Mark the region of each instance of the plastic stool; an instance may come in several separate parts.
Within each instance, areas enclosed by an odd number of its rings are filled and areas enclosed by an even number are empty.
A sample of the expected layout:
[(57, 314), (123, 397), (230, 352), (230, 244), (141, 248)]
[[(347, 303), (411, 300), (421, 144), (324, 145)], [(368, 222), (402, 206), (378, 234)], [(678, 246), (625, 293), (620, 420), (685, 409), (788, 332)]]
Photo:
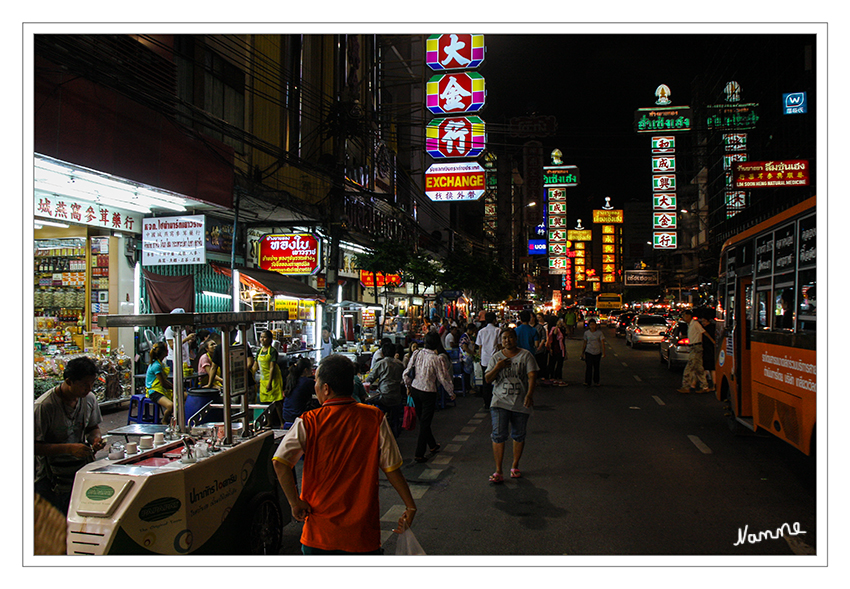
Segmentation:
[(158, 424), (160, 420), (160, 406), (145, 395), (136, 394), (131, 396), (129, 409), (127, 423), (139, 423), (137, 424), (149, 423)]

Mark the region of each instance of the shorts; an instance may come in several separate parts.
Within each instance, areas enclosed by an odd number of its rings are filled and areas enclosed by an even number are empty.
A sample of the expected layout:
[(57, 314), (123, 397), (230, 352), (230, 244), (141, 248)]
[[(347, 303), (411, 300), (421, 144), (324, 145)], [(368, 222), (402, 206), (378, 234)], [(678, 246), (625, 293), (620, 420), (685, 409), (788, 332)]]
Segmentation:
[(162, 398), (167, 398), (166, 396), (161, 393), (157, 391), (149, 390), (147, 393), (148, 397), (153, 401), (157, 403), (158, 403), (159, 399)]
[(527, 422), (530, 414), (512, 411), (500, 408), (490, 408), (491, 415), (492, 427), (491, 438), (492, 442), (499, 444), (506, 442), (508, 438), (509, 425), (510, 423), (510, 437), (516, 442), (523, 442), (526, 436)]

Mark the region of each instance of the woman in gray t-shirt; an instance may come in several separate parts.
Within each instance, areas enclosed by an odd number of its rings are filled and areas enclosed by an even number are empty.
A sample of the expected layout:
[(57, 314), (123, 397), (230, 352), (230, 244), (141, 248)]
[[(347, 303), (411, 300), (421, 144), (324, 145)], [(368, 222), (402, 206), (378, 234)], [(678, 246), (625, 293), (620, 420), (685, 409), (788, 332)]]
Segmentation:
[(513, 441), (513, 461), (511, 469), (511, 478), (522, 477), (518, 467), (523, 452), (528, 418), (533, 411), (533, 396), (538, 365), (533, 355), (526, 350), (518, 347), (516, 332), (512, 329), (506, 329), (500, 334), (502, 348), (490, 358), (485, 375), (485, 381), (489, 384), (493, 384), (493, 394), (490, 406), (492, 426), (491, 438), (496, 469), (489, 479), (491, 483), (501, 483), (504, 479), (502, 469), (505, 442), (510, 435)]

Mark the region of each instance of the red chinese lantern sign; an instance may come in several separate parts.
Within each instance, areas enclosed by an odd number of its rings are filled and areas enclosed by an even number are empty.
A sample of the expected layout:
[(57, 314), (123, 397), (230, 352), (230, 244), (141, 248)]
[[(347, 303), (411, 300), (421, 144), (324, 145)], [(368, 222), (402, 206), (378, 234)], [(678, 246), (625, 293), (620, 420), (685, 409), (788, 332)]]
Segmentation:
[(310, 234), (280, 234), (276, 235), (264, 235), (260, 241), (260, 268), (267, 270), (289, 275), (311, 275), (318, 271), (320, 265), (319, 244), (317, 238)]
[[(397, 274), (391, 274), (385, 275), (381, 273), (377, 273), (377, 287), (392, 286), (401, 286), (401, 277)], [(362, 270), (360, 272), (360, 279), (361, 285), (365, 288), (370, 288), (375, 286), (375, 273)]]

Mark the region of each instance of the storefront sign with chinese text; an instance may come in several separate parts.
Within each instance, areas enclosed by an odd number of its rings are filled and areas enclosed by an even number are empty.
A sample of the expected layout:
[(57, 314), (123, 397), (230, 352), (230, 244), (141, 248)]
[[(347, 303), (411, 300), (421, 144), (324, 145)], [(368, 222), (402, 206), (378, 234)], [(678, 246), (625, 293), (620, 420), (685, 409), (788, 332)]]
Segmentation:
[(476, 162), (466, 162), (462, 163), (432, 164), (425, 173), (425, 193), (433, 201), (462, 201), (479, 199), (485, 193), (485, 170)]
[(313, 235), (300, 233), (301, 234), (287, 234), (265, 235), (260, 242), (260, 268), (266, 270), (288, 275), (312, 275), (319, 270), (320, 262), (319, 239)]
[(677, 226), (677, 218), (675, 212), (665, 212), (653, 211), (653, 229), (675, 229)]
[(112, 206), (99, 204), (44, 192), (36, 191), (34, 203), (35, 221), (40, 217), (49, 220), (66, 223), (88, 225), (111, 230), (128, 232), (138, 234), (142, 233), (142, 215)]
[(205, 215), (200, 215), (188, 216), (147, 218), (143, 219), (142, 245), (143, 249), (142, 266), (156, 266), (190, 264), (206, 264), (205, 235)]
[(788, 160), (786, 161), (759, 161), (734, 163), (732, 169), (733, 183), (735, 187), (740, 189), (749, 188), (779, 187), (809, 186), (809, 162), (805, 160)]
[(483, 152), (485, 145), (485, 125), (483, 120), (475, 115), (466, 117), (450, 117), (436, 118), (430, 121), (426, 128), (426, 152), (435, 159), (454, 158), (475, 158)]
[(653, 249), (677, 249), (677, 232), (654, 231), (653, 234)]
[(436, 71), (456, 69), (470, 69), (478, 67), (483, 61), (485, 56), (484, 34), (440, 34), (429, 36), (426, 42), (426, 63), (431, 69)]
[(675, 153), (675, 136), (654, 136), (651, 138), (652, 142), (652, 148), (651, 150), (653, 154), (660, 154)]
[(486, 93), (484, 77), (475, 72), (457, 72), (459, 73), (440, 74), (433, 76), (426, 85), (426, 105), (429, 111), (434, 114), (448, 114), (479, 111), (484, 105)]

